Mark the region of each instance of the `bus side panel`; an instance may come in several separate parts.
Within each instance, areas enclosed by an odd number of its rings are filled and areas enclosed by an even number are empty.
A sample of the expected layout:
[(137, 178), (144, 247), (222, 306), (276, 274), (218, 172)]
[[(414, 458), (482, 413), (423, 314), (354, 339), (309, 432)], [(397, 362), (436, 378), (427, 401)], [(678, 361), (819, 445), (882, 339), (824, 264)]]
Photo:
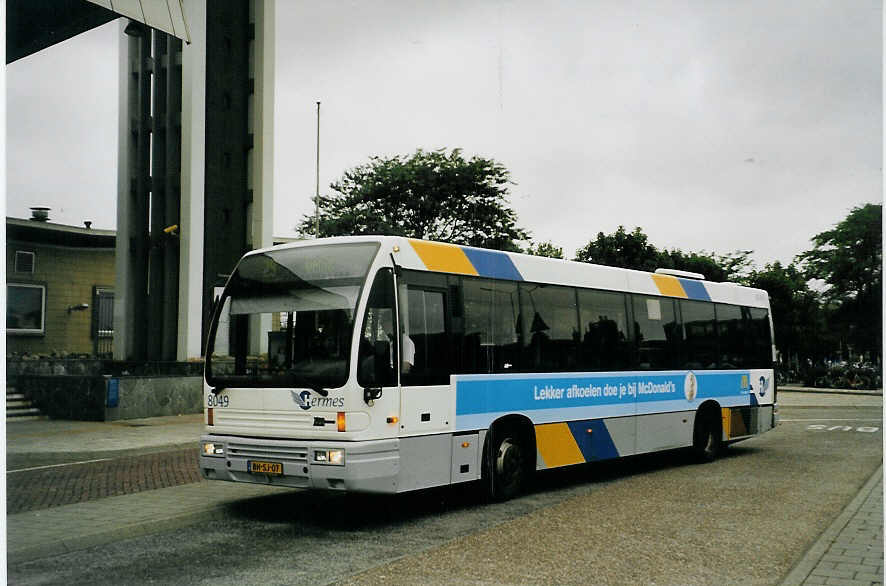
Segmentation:
[(693, 433), (696, 411), (682, 411), (680, 412), (661, 413), (637, 416), (637, 454), (656, 451), (687, 447), (692, 444)]
[(401, 492), (450, 484), (450, 475), (452, 463), (452, 434), (446, 434), (432, 435), (401, 438), (399, 442), (399, 471), (397, 485), (397, 492)]
[(545, 469), (616, 458), (633, 454), (635, 449), (635, 421), (633, 417), (585, 420), (535, 425), (537, 456), (536, 469)]
[(436, 385), (434, 386), (410, 387), (404, 386), (400, 392), (400, 425), (399, 434), (402, 436), (420, 434), (430, 434), (455, 431), (455, 394), (451, 385)]

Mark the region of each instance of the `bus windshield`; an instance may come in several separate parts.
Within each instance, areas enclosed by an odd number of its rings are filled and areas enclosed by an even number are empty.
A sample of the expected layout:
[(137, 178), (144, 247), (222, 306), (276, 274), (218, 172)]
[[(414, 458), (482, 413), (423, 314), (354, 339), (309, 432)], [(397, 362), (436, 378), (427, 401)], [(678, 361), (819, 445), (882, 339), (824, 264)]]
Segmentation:
[(208, 384), (219, 387), (305, 387), (318, 389), (340, 387), (346, 383), (356, 307), (370, 265), (379, 247), (377, 242), (321, 245), (270, 251), (242, 258), (233, 274), (216, 309), (207, 348), (206, 375)]

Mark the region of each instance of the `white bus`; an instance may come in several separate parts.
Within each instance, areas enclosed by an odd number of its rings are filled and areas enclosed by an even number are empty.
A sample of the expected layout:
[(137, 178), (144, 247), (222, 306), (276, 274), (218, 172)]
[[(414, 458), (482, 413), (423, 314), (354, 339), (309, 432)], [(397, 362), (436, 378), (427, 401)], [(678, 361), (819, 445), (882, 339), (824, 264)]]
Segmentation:
[(238, 263), (216, 307), (207, 345), (205, 377), (205, 427), (199, 464), (204, 478), (306, 488), (392, 493), (478, 480), (495, 499), (518, 494), (534, 471), (688, 446), (710, 461), (724, 445), (762, 433), (776, 426), (772, 327), (767, 292), (726, 283), (712, 283), (687, 273), (651, 273), (397, 237), (324, 238), (250, 252)]

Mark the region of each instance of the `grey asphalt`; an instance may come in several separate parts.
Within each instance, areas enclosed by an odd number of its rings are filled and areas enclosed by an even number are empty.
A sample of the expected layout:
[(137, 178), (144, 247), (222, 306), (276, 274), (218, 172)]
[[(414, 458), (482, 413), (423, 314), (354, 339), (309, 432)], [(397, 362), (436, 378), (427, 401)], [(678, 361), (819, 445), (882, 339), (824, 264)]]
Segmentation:
[[(283, 487), (201, 482), (7, 516), (7, 560), (11, 564), (84, 549), (119, 540), (171, 529), (212, 517), (215, 512), (239, 500), (291, 490)], [(27, 467), (69, 465), (79, 462), (195, 445), (203, 429), (202, 414), (115, 422), (82, 422), (41, 420), (7, 424), (8, 475)], [(786, 578), (784, 584), (883, 584), (883, 544), (882, 465), (834, 522), (811, 547)], [(791, 392), (779, 395), (780, 403), (828, 403), (828, 394), (806, 395)], [(878, 400), (882, 394), (872, 394), (871, 400)]]

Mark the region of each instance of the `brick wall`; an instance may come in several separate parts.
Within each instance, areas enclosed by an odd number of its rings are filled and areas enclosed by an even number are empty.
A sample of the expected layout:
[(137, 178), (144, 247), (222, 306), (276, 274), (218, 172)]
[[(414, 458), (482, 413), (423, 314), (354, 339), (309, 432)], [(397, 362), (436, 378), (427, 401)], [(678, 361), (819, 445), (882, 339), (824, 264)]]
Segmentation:
[[(11, 284), (18, 283), (46, 285), (45, 333), (41, 335), (29, 335), (7, 334), (7, 353), (53, 354), (74, 353), (90, 354), (94, 351), (91, 332), (94, 307), (93, 290), (96, 286), (113, 288), (115, 280), (114, 260), (115, 250), (108, 248), (79, 248), (9, 241), (6, 250), (7, 283)], [(17, 273), (14, 266), (15, 252), (18, 250), (36, 253), (34, 273)], [(90, 305), (88, 310), (67, 312), (68, 307), (84, 303)]]

